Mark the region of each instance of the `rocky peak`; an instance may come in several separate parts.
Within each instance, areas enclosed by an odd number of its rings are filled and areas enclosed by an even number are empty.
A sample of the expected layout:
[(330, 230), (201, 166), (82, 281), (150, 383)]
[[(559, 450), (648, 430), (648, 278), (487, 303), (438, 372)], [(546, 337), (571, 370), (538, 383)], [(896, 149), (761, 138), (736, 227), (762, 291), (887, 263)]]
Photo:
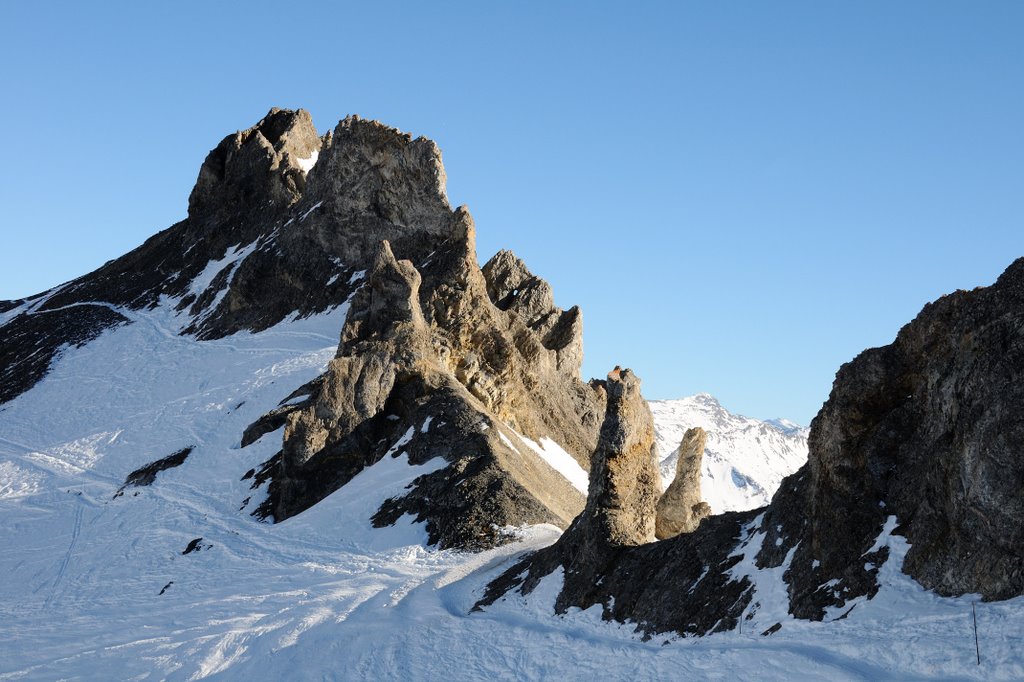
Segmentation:
[[(213, 340), (244, 330), (261, 331), (291, 316), (305, 317), (344, 304), (360, 285), (363, 274), (373, 268), (379, 242), (387, 240), (398, 259), (423, 264), (449, 240), (464, 241), (464, 216), (450, 210), (445, 193), (445, 176), (438, 145), (375, 122), (349, 116), (321, 140), (307, 111), (273, 109), (254, 126), (227, 136), (206, 156), (190, 197), (188, 218), (155, 235), (133, 251), (76, 280), (37, 297), (33, 312), (55, 311), (45, 320), (15, 313), (0, 335), (5, 342), (5, 385), (0, 400), (9, 400), (29, 388), (44, 375), (61, 346), (84, 343), (112, 325), (126, 323), (129, 317), (113, 311), (118, 307), (137, 309), (171, 303), (181, 315), (180, 333)], [(86, 316), (80, 306), (96, 308)]]
[(702, 519), (710, 515), (712, 509), (701, 499), (701, 470), (703, 456), (708, 435), (703, 428), (695, 427), (687, 430), (680, 444), (675, 477), (659, 501), (657, 507), (656, 535), (659, 540), (694, 531)]
[(655, 507), (662, 488), (654, 442), (653, 420), (648, 406), (640, 392), (640, 380), (628, 369), (617, 368), (610, 373), (604, 385), (607, 395), (606, 413), (597, 447), (592, 458), (588, 502), (582, 519), (596, 537), (612, 546), (637, 545), (654, 540)]
[(553, 289), (546, 281), (532, 274), (523, 261), (510, 251), (501, 249), (484, 265), (482, 270), (489, 298), (499, 309), (511, 312), (520, 318), (524, 324), (536, 332), (545, 348), (556, 352), (556, 361), (558, 370), (578, 376), (582, 363), (582, 313), (576, 305), (566, 312), (554, 305)]
[[(302, 163), (295, 162), (296, 154), (282, 147), (282, 158), (290, 170), (301, 165), (302, 180), (294, 185), (299, 195), (290, 195), (282, 212), (267, 210), (251, 217), (234, 215), (233, 222), (243, 226), (239, 237), (243, 244), (258, 240), (257, 250), (237, 266), (217, 311), (211, 311), (190, 330), (208, 339), (242, 328), (258, 329), (276, 322), (292, 311), (304, 316), (344, 302), (358, 285), (358, 274), (372, 269), (379, 243), (387, 241), (397, 258), (421, 264), (443, 242), (456, 236), (459, 220), (449, 206), (444, 191), (444, 172), (439, 149), (432, 141), (410, 135), (380, 123), (351, 116), (343, 120)], [(307, 116), (301, 111), (279, 139), (287, 147), (297, 137)], [(259, 143), (258, 130), (249, 135)], [(207, 303), (200, 298), (193, 307)], [(213, 292), (206, 300), (216, 300)], [(199, 317), (203, 310), (192, 310)]]
[[(340, 122), (326, 139), (315, 167), (310, 173), (304, 199), (296, 209), (298, 216), (315, 207), (321, 220), (328, 219), (329, 225), (316, 225), (315, 238), (326, 248), (346, 262), (360, 261), (371, 255), (377, 242), (387, 238), (399, 253), (409, 250), (404, 237), (426, 233), (448, 237), (452, 230), (452, 211), (446, 195), (446, 177), (439, 147), (430, 139), (413, 136), (376, 121), (350, 116)], [(347, 239), (341, 243), (337, 238), (339, 229)]]
[(557, 612), (573, 606), (585, 608), (601, 600), (596, 596), (601, 579), (622, 551), (654, 541), (656, 505), (661, 489), (660, 475), (656, 463), (653, 422), (649, 409), (640, 392), (640, 380), (629, 370), (616, 367), (602, 384), (607, 398), (605, 417), (591, 462), (587, 502), (583, 511), (555, 544), (532, 555), (509, 570), (488, 587), (487, 593), (476, 608), (488, 605), (510, 590), (517, 588), (526, 593), (532, 591), (543, 577), (560, 567), (564, 569), (564, 583), (555, 605)]
[[(841, 603), (858, 594), (873, 594), (874, 575), (883, 556), (866, 562), (861, 555), (874, 543), (888, 517), (896, 516), (898, 530), (911, 544), (902, 569), (930, 589), (945, 595), (975, 593), (999, 600), (1024, 593), (1024, 500), (1019, 483), (1024, 479), (1024, 424), (1019, 407), (1024, 399), (1024, 265), (1024, 258), (1011, 265), (993, 286), (949, 294), (927, 305), (889, 346), (867, 350), (838, 371), (830, 397), (810, 427), (808, 467), (797, 483), (797, 494), (773, 503), (795, 541), (804, 538), (793, 559), (794, 583), (838, 579), (845, 589)], [(816, 618), (832, 602), (811, 591), (794, 590), (794, 611)]]
[(502, 250), (497, 253), (484, 265), (483, 270), (489, 296), (496, 306), (503, 310), (512, 310), (518, 314), (527, 325), (538, 324), (554, 310), (554, 296), (551, 287), (545, 282), (531, 273), (523, 261), (510, 251)]
[[(584, 504), (582, 495), (535, 451), (537, 443), (554, 441), (587, 469), (603, 413), (603, 393), (581, 382), (582, 322), (578, 308), (564, 311), (554, 306), (550, 286), (509, 253), (510, 268), (479, 268), (473, 220), (465, 206), (452, 211), (444, 194), (445, 175), (437, 145), (373, 121), (348, 117), (325, 140), (302, 197), (281, 216), (266, 243), (238, 265), (214, 322), (267, 314), (266, 305), (254, 308), (251, 302), (284, 299), (350, 301), (338, 351), (325, 373), (308, 387), (306, 400), (273, 411), (249, 429), (246, 441), (285, 423), (283, 446), (276, 465), (270, 465), (271, 496), (260, 512), (282, 520), (309, 507), (385, 455), (406, 432), (418, 434), (404, 450), (421, 459), (433, 453), (451, 463), (438, 477), (459, 483), (459, 492), (445, 492), (451, 506), (438, 505), (437, 482), (426, 483), (382, 510), (382, 521), (400, 509), (412, 509), (428, 518), (434, 542), (476, 546), (505, 541), (490, 528), (536, 521), (566, 525)], [(514, 279), (532, 292), (546, 292), (530, 310), (493, 301), (488, 292), (506, 287)], [(445, 436), (419, 431), (429, 416), (431, 423), (444, 424)], [(493, 493), (495, 477), (502, 479), (503, 494)]]
[(321, 141), (308, 112), (301, 109), (297, 111), (274, 108), (253, 127), (226, 137), (209, 153), (201, 167), (197, 181), (189, 199), (189, 216), (194, 219), (207, 214), (223, 214), (270, 204), (277, 207), (288, 207), (301, 197), (305, 185), (306, 171), (303, 163), (319, 152)]

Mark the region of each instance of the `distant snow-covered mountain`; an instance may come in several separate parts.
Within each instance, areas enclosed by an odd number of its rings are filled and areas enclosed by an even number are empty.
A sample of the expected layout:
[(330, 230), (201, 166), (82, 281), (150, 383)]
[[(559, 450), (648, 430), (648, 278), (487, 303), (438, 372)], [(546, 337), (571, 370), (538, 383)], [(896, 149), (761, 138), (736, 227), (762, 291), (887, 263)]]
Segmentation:
[(649, 401), (654, 420), (663, 483), (666, 487), (674, 478), (679, 444), (686, 430), (693, 427), (703, 427), (709, 434), (703, 461), (702, 494), (715, 513), (748, 510), (767, 505), (784, 477), (794, 472), (806, 462), (808, 429), (783, 418), (764, 421), (733, 414), (726, 409), (713, 397), (705, 392), (693, 396), (674, 400)]

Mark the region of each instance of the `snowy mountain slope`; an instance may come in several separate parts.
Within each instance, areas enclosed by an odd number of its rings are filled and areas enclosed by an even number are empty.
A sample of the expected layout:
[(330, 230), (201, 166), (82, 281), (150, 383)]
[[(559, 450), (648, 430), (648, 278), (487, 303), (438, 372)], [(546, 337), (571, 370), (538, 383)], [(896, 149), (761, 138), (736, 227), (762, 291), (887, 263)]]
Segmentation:
[[(532, 517), (531, 526), (495, 521), (494, 491), (525, 472), (536, 496), (512, 496), (510, 507), (549, 503), (558, 487), (577, 500), (588, 490), (585, 448), (551, 427), (547, 397), (558, 392), (561, 379), (518, 400), (530, 410), (489, 412), (483, 403), (536, 379), (545, 362), (594, 400), (577, 376), (582, 330), (579, 310), (555, 311), (549, 287), (510, 254), (496, 256), (489, 276), (479, 273), (468, 213), (459, 210), (457, 240), (443, 237), (448, 213), (438, 149), (380, 125), (346, 118), (329, 145), (301, 113), (274, 110), (256, 127), (229, 137), (208, 157), (190, 204), (190, 218), (93, 274), (24, 301), (0, 304), (0, 439), (0, 679), (364, 679), (654, 677), (765, 679), (1017, 679), (1024, 676), (1022, 598), (977, 606), (983, 662), (977, 666), (971, 631), (972, 596), (940, 599), (900, 572), (908, 547), (889, 505), (869, 506), (879, 520), (851, 551), (855, 560), (819, 581), (817, 557), (806, 557), (801, 582), (784, 583), (817, 540), (802, 534), (805, 498), (792, 494), (767, 510), (713, 517), (693, 534), (632, 548), (659, 579), (627, 577), (681, 619), (708, 617), (716, 633), (702, 638), (640, 637), (638, 625), (605, 622), (598, 610), (551, 615), (563, 576), (552, 572), (528, 598), (510, 597), (471, 614), (487, 584), (524, 554), (554, 542), (561, 531)], [(283, 404), (308, 407), (312, 421), (323, 414), (294, 391), (322, 374), (336, 354), (342, 325), (373, 310), (416, 311), (416, 267), (425, 271), (432, 316), (443, 311), (457, 332), (520, 330), (509, 337), (466, 335), (466, 360), (481, 350), (520, 349), (491, 358), (543, 360), (498, 386), (492, 372), (515, 364), (454, 361), (463, 385), (477, 388), (453, 420), (434, 402), (399, 394), (374, 413), (374, 429), (351, 431), (373, 446), (340, 453), (367, 456), (343, 483), (276, 524), (260, 523), (250, 513), (269, 498), (264, 464), (287, 443), (279, 421), (259, 421)], [(700, 424), (710, 432), (703, 494), (717, 511), (757, 507), (806, 456), (806, 432), (788, 421), (761, 422), (731, 415), (708, 396), (653, 403), (666, 480), (674, 471), (673, 451), (686, 428)], [(429, 513), (442, 496), (496, 540), (475, 553), (428, 546)], [(822, 623), (791, 618), (793, 588), (831, 600)], [(869, 601), (831, 575), (879, 569), (879, 592)], [(469, 485), (446, 474), (482, 468), (472, 453), (489, 448), (503, 462)], [(390, 238), (419, 266), (383, 269), (381, 238)], [(378, 510), (419, 490), (420, 508), (397, 506), (391, 527), (373, 528)], [(379, 178), (411, 177), (412, 184), (379, 194), (371, 181), (379, 160), (388, 161)], [(461, 266), (441, 269), (433, 242), (447, 243)], [(491, 311), (487, 299), (505, 314), (463, 328), (469, 312)], [(705, 594), (722, 574), (743, 594)], [(258, 194), (278, 197), (272, 212), (249, 200), (254, 177)], [(563, 422), (601, 416), (575, 402)], [(518, 318), (547, 329), (538, 348)], [(242, 434), (257, 421), (268, 429), (244, 448)], [(297, 145), (325, 150), (304, 185), (311, 159)], [(470, 277), (477, 277), (475, 300), (457, 293)], [(444, 421), (457, 425), (463, 440), (449, 438)], [(411, 144), (412, 155), (376, 152)], [(417, 330), (425, 320), (421, 310), (408, 321)]]
[[(896, 570), (906, 547), (901, 538), (885, 534), (879, 541), (893, 548), (879, 595), (841, 620), (818, 624), (786, 616), (779, 568), (759, 572), (746, 558), (734, 570), (754, 575), (763, 607), (737, 632), (700, 638), (641, 640), (631, 626), (604, 622), (595, 610), (553, 616), (550, 607), (561, 578), (554, 574), (529, 598), (511, 598), (481, 613), (467, 614), (489, 580), (522, 552), (554, 541), (559, 531), (550, 525), (518, 530), (522, 542), (477, 554), (429, 549), (423, 527), (406, 518), (391, 528), (372, 529), (368, 519), (380, 503), (434, 466), (410, 467), (402, 454), (382, 460), (312, 509), (275, 526), (258, 522), (247, 513), (257, 502), (241, 474), (265, 460), (279, 444), (279, 431), (238, 450), (238, 436), (251, 421), (319, 372), (333, 353), (344, 307), (323, 315), (207, 342), (173, 333), (185, 321), (168, 301), (154, 310), (133, 313), (133, 323), (108, 330), (84, 348), (68, 349), (40, 384), (0, 409), (0, 509), (4, 550), (0, 558), (0, 680), (103, 679), (437, 679), (628, 677), (674, 674), (711, 679), (907, 679), (936, 678), (1013, 679), (1024, 675), (1024, 662), (1015, 645), (1024, 634), (1022, 600), (978, 605), (983, 661), (975, 665), (969, 598), (939, 599)], [(159, 473), (154, 483), (113, 498), (128, 472), (188, 445), (195, 448), (182, 466)], [(784, 627), (770, 638), (759, 635), (777, 621)], [(182, 554), (197, 537), (199, 550)], [(908, 644), (894, 651), (894, 639)]]
[(656, 439), (661, 459), (662, 484), (666, 486), (674, 479), (679, 444), (686, 430), (695, 427), (705, 428), (708, 436), (703, 462), (702, 487), (703, 499), (708, 502), (714, 513), (748, 510), (767, 505), (784, 477), (794, 472), (807, 461), (807, 429), (787, 420), (762, 421), (729, 413), (712, 395), (703, 393), (682, 399), (649, 401), (655, 425)]

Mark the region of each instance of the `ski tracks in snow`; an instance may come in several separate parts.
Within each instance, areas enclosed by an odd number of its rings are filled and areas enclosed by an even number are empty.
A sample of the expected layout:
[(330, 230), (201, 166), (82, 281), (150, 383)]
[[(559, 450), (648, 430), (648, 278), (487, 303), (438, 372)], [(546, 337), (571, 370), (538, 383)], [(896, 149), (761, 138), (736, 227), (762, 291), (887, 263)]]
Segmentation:
[(70, 543), (59, 566), (50, 594), (44, 604), (48, 609), (57, 595), (57, 591), (64, 578), (72, 558), (81, 533), (83, 513), (83, 505), (77, 504)]

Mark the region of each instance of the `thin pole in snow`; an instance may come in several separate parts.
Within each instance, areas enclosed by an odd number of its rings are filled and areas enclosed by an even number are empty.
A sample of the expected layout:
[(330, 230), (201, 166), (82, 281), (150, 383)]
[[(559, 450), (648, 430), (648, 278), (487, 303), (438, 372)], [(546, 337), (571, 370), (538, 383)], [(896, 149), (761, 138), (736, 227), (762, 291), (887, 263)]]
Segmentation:
[(974, 627), (974, 631), (976, 643), (977, 664), (980, 665), (980, 648), (978, 636), (977, 622), (975, 604), (976, 603), (972, 602), (972, 612)]

